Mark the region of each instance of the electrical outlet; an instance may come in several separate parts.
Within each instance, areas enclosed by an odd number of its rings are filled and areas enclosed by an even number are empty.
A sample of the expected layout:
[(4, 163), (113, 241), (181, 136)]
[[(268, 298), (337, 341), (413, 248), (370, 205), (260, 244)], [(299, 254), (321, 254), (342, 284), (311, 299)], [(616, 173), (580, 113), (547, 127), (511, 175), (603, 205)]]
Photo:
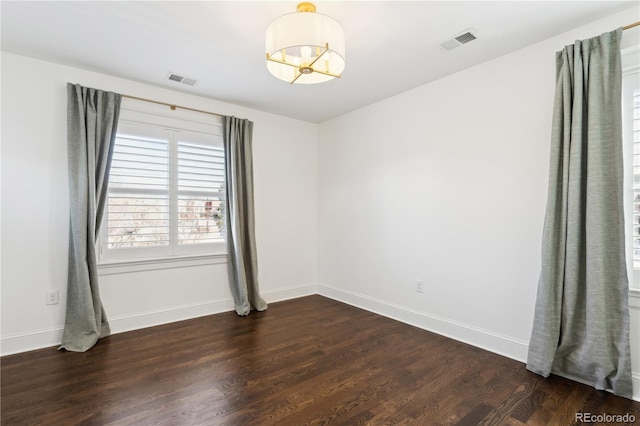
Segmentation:
[(416, 286), (415, 291), (421, 293), (423, 292), (423, 281), (421, 280), (417, 280), (416, 282)]
[(55, 305), (59, 303), (59, 291), (57, 290), (50, 290), (46, 291), (46, 304), (49, 305)]

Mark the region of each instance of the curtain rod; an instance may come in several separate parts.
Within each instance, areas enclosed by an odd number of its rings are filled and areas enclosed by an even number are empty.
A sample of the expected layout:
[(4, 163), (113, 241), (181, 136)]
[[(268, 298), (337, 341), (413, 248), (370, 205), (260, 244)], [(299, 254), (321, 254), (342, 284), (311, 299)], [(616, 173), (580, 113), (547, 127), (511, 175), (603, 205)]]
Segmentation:
[(625, 30), (633, 28), (637, 26), (640, 26), (640, 21), (633, 23), (623, 27), (623, 30)]
[(123, 94), (120, 96), (127, 98), (156, 104), (168, 106), (171, 110), (175, 110), (178, 108), (191, 111), (212, 115), (220, 117), (224, 116), (221, 114), (203, 110), (177, 105), (159, 101), (129, 95)]

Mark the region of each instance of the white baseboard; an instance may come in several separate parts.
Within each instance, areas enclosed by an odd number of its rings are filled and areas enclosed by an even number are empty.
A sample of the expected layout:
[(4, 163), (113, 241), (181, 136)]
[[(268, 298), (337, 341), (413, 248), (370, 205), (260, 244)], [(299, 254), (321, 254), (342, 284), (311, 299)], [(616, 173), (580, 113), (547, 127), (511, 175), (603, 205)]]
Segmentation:
[(267, 292), (262, 292), (263, 297), (267, 303), (274, 303), (280, 301), (287, 300), (318, 294), (318, 290), (317, 285), (313, 284), (309, 284), (291, 288), (278, 289)]
[[(127, 315), (109, 317), (109, 322), (112, 334), (116, 334), (139, 329), (230, 311), (234, 309), (233, 301), (229, 298), (210, 301), (200, 303), (166, 307), (166, 308)], [(3, 335), (0, 341), (0, 355), (4, 356), (43, 348), (52, 347), (60, 345), (63, 332), (63, 325), (55, 327), (10, 335)], [(261, 293), (265, 300), (269, 303), (317, 294), (317, 287), (313, 285), (303, 285), (298, 287), (278, 289)]]
[(633, 372), (632, 375), (633, 395), (633, 399), (636, 401), (640, 402), (640, 373)]
[(422, 312), (357, 293), (325, 285), (318, 285), (319, 294), (402, 322), (493, 352), (522, 362), (526, 362), (528, 342), (523, 341), (470, 325)]
[(34, 330), (28, 332), (8, 335), (3, 335), (0, 341), (0, 355), (4, 356), (13, 354), (20, 353), (42, 348), (56, 346), (61, 343), (63, 331), (63, 326)]

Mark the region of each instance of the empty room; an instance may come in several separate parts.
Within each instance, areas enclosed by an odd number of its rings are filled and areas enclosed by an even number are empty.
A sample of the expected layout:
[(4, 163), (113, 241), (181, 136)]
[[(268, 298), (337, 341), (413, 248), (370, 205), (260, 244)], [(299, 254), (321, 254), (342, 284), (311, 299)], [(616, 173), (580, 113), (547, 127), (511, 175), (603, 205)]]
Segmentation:
[(0, 1), (1, 84), (0, 207), (0, 413), (2, 425), (511, 425), (640, 424), (640, 3), (634, 0), (604, 1)]

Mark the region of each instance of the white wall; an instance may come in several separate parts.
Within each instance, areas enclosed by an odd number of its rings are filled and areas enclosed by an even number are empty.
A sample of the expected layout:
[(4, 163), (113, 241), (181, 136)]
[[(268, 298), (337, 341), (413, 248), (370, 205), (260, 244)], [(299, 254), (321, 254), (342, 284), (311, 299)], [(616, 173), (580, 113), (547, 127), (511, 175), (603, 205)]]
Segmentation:
[[(321, 124), (319, 142), (319, 293), (521, 360), (525, 361), (532, 323), (540, 261), (540, 248), (547, 189), (549, 145), (555, 74), (555, 52), (576, 39), (588, 38), (638, 20), (638, 5), (634, 8), (380, 102)], [(638, 291), (632, 301), (634, 375), (637, 399), (640, 391)], [(416, 280), (424, 280), (424, 293), (415, 292)], [(468, 45), (449, 54), (463, 54)]]
[[(92, 72), (2, 52), (2, 165), (2, 290), (1, 354), (5, 354), (58, 344), (61, 338), (65, 307), (68, 235), (68, 199), (66, 145), (66, 83), (70, 82), (250, 119), (254, 122), (254, 170), (259, 278), (262, 292), (267, 302), (316, 293), (317, 264), (317, 125)], [(114, 274), (112, 269), (103, 271), (101, 282), (102, 297), (113, 331), (117, 332), (232, 309), (231, 296), (227, 286), (226, 261), (218, 259), (214, 264), (150, 271)], [(45, 306), (45, 292), (50, 289), (60, 290), (60, 304)]]

